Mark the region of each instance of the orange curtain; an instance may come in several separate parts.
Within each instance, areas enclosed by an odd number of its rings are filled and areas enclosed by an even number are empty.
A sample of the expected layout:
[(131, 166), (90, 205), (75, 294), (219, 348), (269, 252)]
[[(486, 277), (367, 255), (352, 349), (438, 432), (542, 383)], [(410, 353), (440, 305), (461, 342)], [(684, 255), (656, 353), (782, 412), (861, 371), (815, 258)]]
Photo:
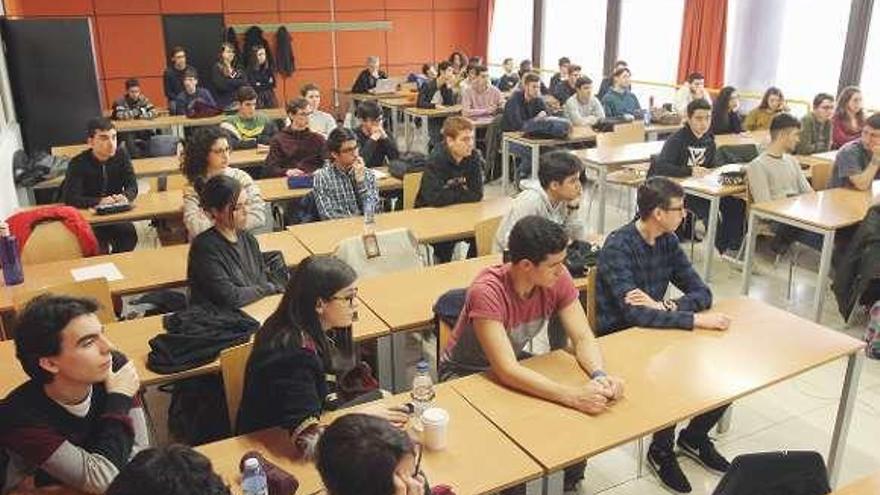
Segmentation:
[(727, 8), (728, 0), (686, 0), (683, 21), (678, 74), (678, 82), (683, 82), (691, 72), (700, 72), (706, 77), (706, 86), (710, 88), (721, 88), (724, 83), (724, 74)]
[(484, 63), (488, 65), (488, 47), (490, 30), (491, 30), (494, 7), (494, 0), (480, 0), (478, 8), (478, 17), (476, 55), (483, 57)]

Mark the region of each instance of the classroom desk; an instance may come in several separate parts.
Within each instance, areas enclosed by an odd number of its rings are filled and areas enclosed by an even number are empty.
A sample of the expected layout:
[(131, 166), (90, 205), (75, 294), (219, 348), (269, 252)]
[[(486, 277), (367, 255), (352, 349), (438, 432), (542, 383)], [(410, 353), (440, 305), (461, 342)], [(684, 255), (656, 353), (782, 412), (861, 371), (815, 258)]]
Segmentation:
[[(431, 243), (452, 240), (459, 240), (473, 235), (475, 225), (483, 220), (505, 215), (510, 208), (511, 199), (507, 197), (499, 197), (472, 203), (463, 203), (440, 208), (429, 207), (397, 211), (375, 215), (376, 231), (403, 228), (410, 229), (418, 240), (423, 243)], [(363, 217), (353, 217), (291, 226), (287, 227), (303, 244), (312, 254), (331, 254), (335, 249), (337, 244), (346, 238), (362, 234), (363, 230)]]
[(532, 180), (537, 180), (537, 173), (540, 156), (540, 147), (545, 146), (562, 146), (594, 142), (597, 134), (590, 126), (573, 126), (569, 137), (565, 139), (551, 139), (527, 138), (522, 131), (502, 133), (502, 186), (504, 194), (508, 192), (510, 184), (509, 172), (510, 150), (510, 143), (513, 142), (530, 148), (532, 165), (531, 176)]
[(821, 315), (826, 285), (831, 266), (831, 260), (836, 230), (856, 224), (862, 220), (871, 204), (880, 199), (880, 181), (874, 181), (872, 191), (860, 191), (844, 188), (835, 188), (783, 199), (753, 204), (750, 209), (741, 293), (748, 294), (757, 235), (757, 220), (771, 220), (823, 235), (823, 241), (813, 306), (813, 319), (818, 322)]
[(410, 151), (411, 143), (409, 132), (410, 125), (414, 132), (415, 118), (422, 118), (422, 132), (426, 143), (430, 143), (429, 120), (433, 118), (442, 118), (460, 114), (462, 109), (462, 105), (458, 104), (457, 105), (447, 106), (440, 108), (421, 108), (413, 106), (409, 107), (403, 109), (404, 119), (404, 142), (406, 151)]
[[(542, 471), (539, 465), (494, 426), (455, 391), (450, 383), (435, 385), (436, 397), (434, 403), (450, 412), (447, 449), (440, 451), (424, 450), (421, 465), (429, 483), (450, 485), (457, 494), (488, 494), (526, 482), (532, 495), (539, 493)], [(313, 494), (322, 491), (320, 476), (314, 464), (293, 460), (293, 447), (285, 430), (273, 428), (196, 447), (198, 451), (210, 458), (215, 471), (238, 493), (240, 482), (239, 460), (249, 450), (259, 450), (266, 458), (296, 476), (300, 484), (297, 494)], [(338, 417), (360, 411), (364, 406), (324, 414), (322, 423), (329, 424)], [(407, 392), (378, 401), (391, 407), (411, 401)], [(492, 459), (492, 469), (485, 469), (487, 459)]]
[[(396, 136), (400, 113), (402, 109), (408, 108), (416, 105), (417, 93), (411, 93), (413, 94), (402, 97), (383, 99), (376, 100), (381, 108), (387, 108), (391, 113), (390, 131)], [(404, 122), (404, 137), (407, 151), (409, 148), (409, 142), (406, 137), (408, 133), (406, 126)]]
[(876, 473), (876, 474), (868, 476), (845, 486), (837, 490), (828, 495), (875, 495), (880, 494), (880, 473)]
[[(562, 493), (562, 469), (575, 463), (693, 416), (707, 411), (841, 357), (848, 357), (848, 364), (828, 459), (829, 471), (833, 485), (838, 475), (863, 358), (863, 342), (747, 297), (718, 300), (712, 309), (728, 313), (733, 319), (729, 331), (678, 331), (635, 328), (598, 338), (608, 371), (625, 379), (627, 396), (606, 413), (593, 417), (565, 407), (520, 393), (499, 384), (490, 373), (477, 374), (452, 382), (454, 387), (476, 408), (542, 465), (548, 474), (548, 494)], [(522, 362), (528, 367), (564, 384), (579, 385), (588, 381), (572, 356), (561, 350)], [(797, 329), (798, 339), (792, 339), (792, 329)]]

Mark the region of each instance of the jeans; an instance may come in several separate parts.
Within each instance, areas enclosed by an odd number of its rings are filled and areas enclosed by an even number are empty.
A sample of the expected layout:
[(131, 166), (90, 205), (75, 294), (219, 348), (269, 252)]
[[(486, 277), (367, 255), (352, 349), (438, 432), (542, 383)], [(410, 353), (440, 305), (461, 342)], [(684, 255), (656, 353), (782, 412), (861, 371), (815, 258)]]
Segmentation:
[(531, 177), (532, 165), (532, 148), (528, 146), (513, 142), (508, 143), (510, 153), (516, 156), (520, 161), (520, 162), (515, 179), (523, 179)]
[[(433, 244), (434, 255), (440, 263), (446, 263), (450, 262), (455, 246), (459, 241), (446, 241)], [(463, 240), (469, 243), (469, 247), (467, 255), (468, 258), (472, 258), (476, 256), (476, 246), (475, 239), (471, 238)]]
[[(731, 250), (735, 251), (739, 249), (742, 243), (744, 235), (745, 209), (745, 203), (737, 198), (729, 197), (723, 197), (720, 201), (720, 217), (714, 245), (722, 255), (726, 251)], [(687, 195), (685, 199), (685, 206), (694, 212), (699, 219), (707, 224), (709, 215), (709, 201), (703, 198)]]
[(800, 242), (818, 251), (822, 250), (824, 238), (820, 234), (789, 225), (774, 222), (772, 226), (775, 236), (771, 244), (771, 248), (775, 254), (780, 254), (785, 253), (793, 242)]

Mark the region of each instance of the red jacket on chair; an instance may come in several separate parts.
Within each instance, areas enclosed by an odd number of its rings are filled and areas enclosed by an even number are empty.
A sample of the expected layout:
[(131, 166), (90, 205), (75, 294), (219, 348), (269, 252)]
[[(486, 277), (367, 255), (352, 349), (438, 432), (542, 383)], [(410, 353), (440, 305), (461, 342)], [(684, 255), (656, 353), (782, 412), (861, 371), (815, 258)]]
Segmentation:
[(76, 236), (84, 256), (88, 257), (100, 254), (100, 248), (97, 240), (89, 224), (76, 208), (69, 206), (43, 206), (19, 212), (12, 215), (7, 220), (11, 233), (16, 237), (20, 251), (23, 249), (35, 226), (42, 221), (57, 220), (61, 221), (68, 230)]

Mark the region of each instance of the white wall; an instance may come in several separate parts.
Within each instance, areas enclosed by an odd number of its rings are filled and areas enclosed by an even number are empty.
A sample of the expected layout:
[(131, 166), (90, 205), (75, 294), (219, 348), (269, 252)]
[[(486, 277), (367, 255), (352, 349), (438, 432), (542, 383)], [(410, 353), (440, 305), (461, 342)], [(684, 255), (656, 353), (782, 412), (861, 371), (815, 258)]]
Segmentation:
[(19, 127), (17, 123), (13, 123), (8, 126), (0, 125), (0, 219), (8, 217), (19, 205), (16, 189), (14, 185), (12, 167), (12, 159), (15, 151), (22, 148)]

